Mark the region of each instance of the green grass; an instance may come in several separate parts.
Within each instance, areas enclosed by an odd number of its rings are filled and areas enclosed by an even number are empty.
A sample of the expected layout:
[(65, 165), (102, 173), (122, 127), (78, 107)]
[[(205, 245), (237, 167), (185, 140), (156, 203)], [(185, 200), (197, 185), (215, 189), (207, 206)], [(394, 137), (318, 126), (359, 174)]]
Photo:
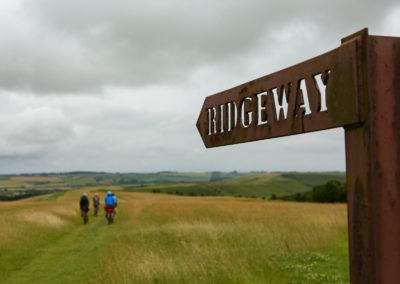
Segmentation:
[(332, 179), (337, 179), (343, 181), (345, 177), (344, 173), (261, 173), (257, 174), (245, 175), (229, 179), (213, 182), (189, 184), (159, 184), (144, 186), (125, 187), (125, 191), (134, 192), (157, 192), (181, 195), (202, 196), (227, 196), (250, 197), (262, 197), (269, 198), (273, 193), (277, 196), (284, 196), (296, 193), (302, 193), (310, 191), (316, 185), (325, 183)]
[(53, 202), (58, 200), (60, 197), (64, 196), (67, 192), (68, 191), (63, 191), (61, 192), (55, 193), (50, 196), (50, 197), (45, 200), (48, 201), (53, 201)]
[(312, 173), (288, 172), (290, 173), (283, 173), (282, 176), (290, 179), (295, 180), (307, 186), (312, 187), (314, 186), (323, 184), (330, 180), (337, 180), (341, 182), (345, 182), (346, 178), (345, 173), (341, 172), (332, 172)]
[(16, 202), (0, 203), (0, 224), (2, 231), (0, 242), (0, 279), (6, 283), (349, 283), (346, 210), (345, 204), (328, 204), (286, 203), (227, 197), (190, 197), (141, 193), (117, 192), (119, 206), (114, 225), (108, 226), (102, 212), (95, 218), (90, 211), (89, 224), (83, 226), (78, 209), (78, 199), (84, 191), (93, 194), (95, 190), (83, 189), (58, 195), (54, 202), (46, 202), (54, 196), (42, 196)]

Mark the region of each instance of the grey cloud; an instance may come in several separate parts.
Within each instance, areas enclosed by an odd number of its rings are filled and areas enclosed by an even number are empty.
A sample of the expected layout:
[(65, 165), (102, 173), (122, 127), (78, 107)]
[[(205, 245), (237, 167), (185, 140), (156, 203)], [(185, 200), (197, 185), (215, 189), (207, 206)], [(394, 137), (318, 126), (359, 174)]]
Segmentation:
[(16, 115), (13, 123), (15, 126), (11, 131), (11, 137), (19, 141), (27, 141), (35, 143), (47, 143), (62, 139), (65, 139), (72, 135), (72, 131), (70, 128), (69, 120), (65, 116), (61, 110), (44, 107), (37, 108), (28, 108)]
[(0, 87), (7, 89), (18, 89), (29, 90), (35, 93), (61, 93), (100, 92), (108, 85), (139, 86), (183, 81), (198, 68), (205, 64), (219, 64), (233, 61), (248, 56), (258, 48), (269, 48), (274, 42), (260, 42), (260, 38), (266, 38), (293, 23), (308, 21), (323, 31), (322, 37), (332, 35), (336, 37), (339, 31), (341, 36), (354, 31), (354, 25), (361, 27), (373, 24), (385, 15), (393, 2), (363, 1), (369, 8), (361, 11), (360, 2), (336, 1), (308, 1), (306, 6), (302, 1), (293, 3), (262, 1), (166, 1), (156, 4), (146, 1), (128, 1), (112, 2), (103, 0), (97, 1), (59, 1), (44, 0), (40, 1), (23, 1), (17, 19), (9, 19), (7, 35), (9, 44), (0, 47)]
[(34, 157), (46, 155), (50, 151), (56, 151), (70, 140), (75, 135), (69, 120), (61, 110), (47, 107), (27, 107), (13, 115), (11, 114), (1, 114), (0, 119), (1, 123), (0, 130), (2, 134), (0, 138), (0, 155), (3, 157)]
[[(396, 33), (399, 26), (393, 9), (400, 7), (395, 1), (290, 1), (175, 1), (171, 0), (155, 2), (94, 0), (82, 1), (21, 0), (20, 8), (0, 9), (0, 33), (2, 40), (0, 47), (0, 172), (25, 172), (78, 170), (133, 171), (181, 170), (188, 171), (225, 170), (344, 170), (344, 155), (343, 130), (336, 130), (206, 150), (196, 129), (195, 125), (204, 97), (313, 57), (338, 46), (341, 38), (366, 26), (370, 27), (371, 33), (383, 33), (382, 22)], [(392, 12), (390, 20), (385, 16)]]

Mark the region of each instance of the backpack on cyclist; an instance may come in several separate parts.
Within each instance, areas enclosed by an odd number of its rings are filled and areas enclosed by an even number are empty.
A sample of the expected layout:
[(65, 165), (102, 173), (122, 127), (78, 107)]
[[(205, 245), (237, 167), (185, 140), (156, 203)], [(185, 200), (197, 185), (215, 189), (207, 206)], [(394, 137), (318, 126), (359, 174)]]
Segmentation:
[(80, 200), (80, 206), (81, 210), (85, 211), (85, 212), (89, 211), (89, 200), (86, 193), (84, 194), (83, 195)]
[(114, 198), (111, 196), (106, 196), (105, 199), (105, 205), (108, 206), (114, 206)]

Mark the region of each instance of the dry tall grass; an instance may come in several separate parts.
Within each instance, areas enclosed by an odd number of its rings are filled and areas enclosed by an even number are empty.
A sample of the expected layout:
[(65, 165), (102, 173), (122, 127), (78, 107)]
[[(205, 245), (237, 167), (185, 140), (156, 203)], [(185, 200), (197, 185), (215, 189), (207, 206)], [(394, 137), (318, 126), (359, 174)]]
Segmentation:
[[(116, 192), (120, 203), (114, 225), (108, 226), (104, 217), (90, 218), (88, 226), (83, 226), (78, 213), (78, 202), (80, 195), (87, 190), (71, 191), (55, 202), (47, 202), (45, 197), (9, 203), (0, 203), (0, 224), (3, 236), (0, 240), (0, 276), (12, 282), (29, 283), (55, 283), (50, 280), (67, 283), (80, 282), (83, 274), (92, 275), (85, 280), (90, 282), (109, 283), (339, 283), (348, 281), (346, 238), (347, 234), (346, 205), (340, 205), (270, 202), (250, 199), (214, 197), (188, 197), (153, 194)], [(12, 253), (16, 253), (26, 258), (16, 269), (15, 265), (7, 270), (7, 258), (3, 253)], [(55, 270), (54, 258), (65, 266), (64, 270)], [(50, 268), (40, 273), (40, 265)], [(49, 254), (35, 255), (43, 249)], [(86, 241), (81, 244), (74, 243), (82, 238)], [(52, 252), (57, 251), (57, 258)], [(30, 277), (34, 273), (40, 274)]]
[[(123, 274), (126, 281), (137, 279), (143, 282), (161, 281), (170, 282), (206, 282), (205, 279), (212, 279), (218, 282), (262, 282), (267, 279), (286, 280), (280, 278), (284, 269), (291, 269), (290, 265), (303, 257), (323, 256), (320, 252), (329, 251), (337, 240), (339, 234), (346, 235), (346, 205), (333, 205), (290, 203), (277, 203), (229, 198), (203, 198), (175, 197), (159, 195), (137, 194), (133, 195), (123, 195), (129, 202), (129, 206), (125, 205), (117, 221), (119, 226), (126, 228), (116, 238), (109, 251), (114, 266), (104, 271), (108, 279), (115, 279)], [(325, 277), (321, 272), (317, 279), (329, 279), (333, 281), (343, 278)], [(310, 270), (308, 279), (312, 281), (314, 271)], [(291, 258), (295, 260), (284, 263)]]

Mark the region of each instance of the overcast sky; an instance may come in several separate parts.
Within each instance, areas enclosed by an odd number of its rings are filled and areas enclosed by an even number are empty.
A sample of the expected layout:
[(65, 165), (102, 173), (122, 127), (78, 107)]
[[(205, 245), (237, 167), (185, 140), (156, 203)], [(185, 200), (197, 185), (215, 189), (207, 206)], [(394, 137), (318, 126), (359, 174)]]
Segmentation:
[(400, 36), (400, 3), (396, 1), (313, 1), (240, 1), (176, 1), (42, 0), (2, 0), (0, 7), (0, 173), (51, 172), (82, 170), (120, 172), (149, 172), (165, 170), (190, 171), (232, 170), (245, 171), (308, 171), (345, 170), (344, 139), (343, 130), (339, 129), (209, 149), (205, 148), (195, 125), (205, 97), (314, 57), (339, 46), (341, 38), (368, 26), (370, 34)]

